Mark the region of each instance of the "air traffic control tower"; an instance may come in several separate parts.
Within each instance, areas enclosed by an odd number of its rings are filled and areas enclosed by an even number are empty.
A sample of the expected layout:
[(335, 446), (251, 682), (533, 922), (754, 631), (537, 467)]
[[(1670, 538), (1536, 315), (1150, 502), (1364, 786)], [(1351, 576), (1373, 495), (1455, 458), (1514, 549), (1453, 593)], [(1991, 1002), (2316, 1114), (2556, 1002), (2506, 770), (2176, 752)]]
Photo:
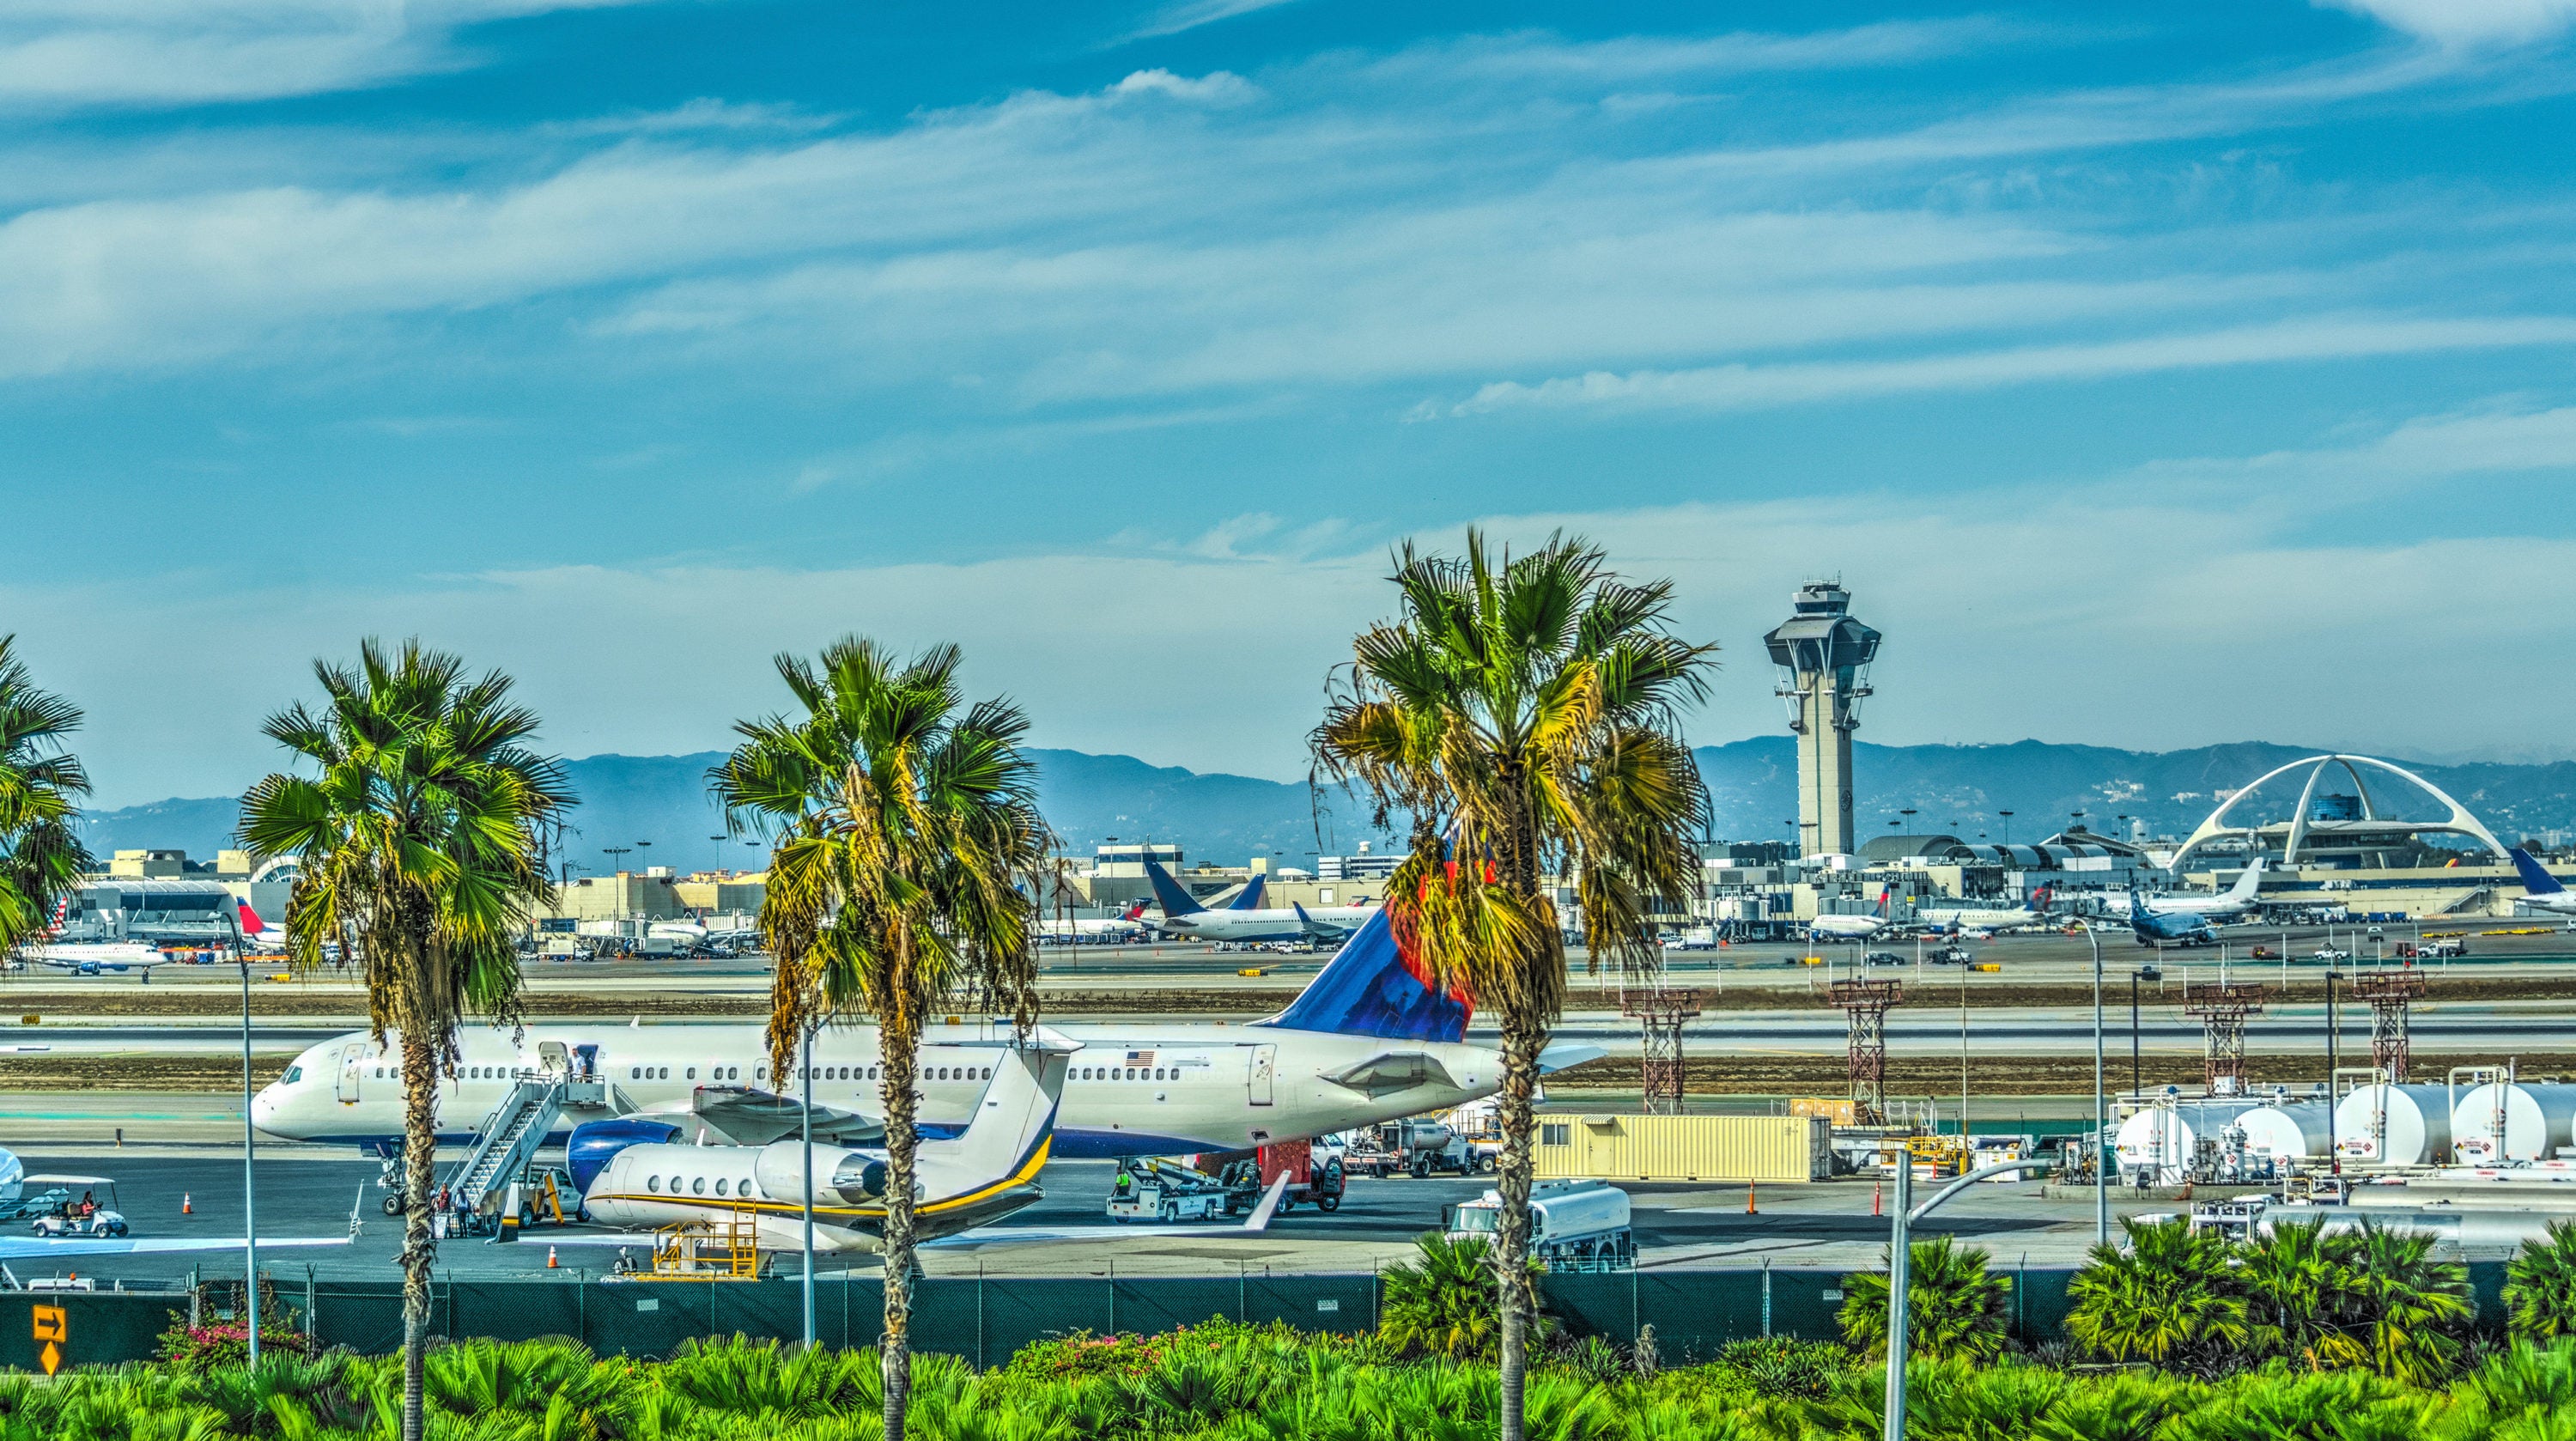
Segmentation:
[(1787, 702), (1791, 727), (1798, 737), (1799, 828), (1801, 855), (1854, 853), (1860, 848), (1853, 821), (1852, 734), (1858, 725), (1859, 700), (1871, 694), (1867, 676), (1880, 642), (1880, 633), (1847, 615), (1849, 595), (1837, 582), (1813, 582), (1796, 591), (1793, 616), (1766, 636), (1767, 647), (1781, 679), (1777, 693)]

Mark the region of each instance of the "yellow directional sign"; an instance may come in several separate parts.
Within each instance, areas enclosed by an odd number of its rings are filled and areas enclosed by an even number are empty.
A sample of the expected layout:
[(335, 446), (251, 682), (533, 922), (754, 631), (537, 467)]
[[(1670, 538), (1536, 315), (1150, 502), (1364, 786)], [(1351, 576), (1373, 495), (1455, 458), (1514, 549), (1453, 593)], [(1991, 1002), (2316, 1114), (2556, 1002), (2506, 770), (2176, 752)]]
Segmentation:
[(32, 1308), (33, 1338), (44, 1343), (40, 1353), (41, 1366), (49, 1377), (56, 1373), (63, 1358), (60, 1343), (68, 1339), (68, 1320), (66, 1311), (63, 1307), (38, 1305)]

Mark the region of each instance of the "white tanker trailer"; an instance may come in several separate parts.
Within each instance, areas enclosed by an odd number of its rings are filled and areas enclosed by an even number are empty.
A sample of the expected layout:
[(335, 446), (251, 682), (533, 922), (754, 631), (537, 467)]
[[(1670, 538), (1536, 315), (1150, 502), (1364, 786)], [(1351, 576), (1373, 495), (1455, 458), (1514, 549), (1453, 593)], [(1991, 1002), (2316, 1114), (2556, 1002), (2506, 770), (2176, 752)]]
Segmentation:
[[(1635, 1258), (1630, 1199), (1625, 1191), (1596, 1179), (1541, 1182), (1532, 1188), (1531, 1205), (1531, 1256), (1550, 1271), (1597, 1271), (1633, 1269)], [(1497, 1191), (1488, 1190), (1481, 1198), (1455, 1206), (1446, 1229), (1450, 1239), (1490, 1238), (1498, 1227), (1501, 1199)]]

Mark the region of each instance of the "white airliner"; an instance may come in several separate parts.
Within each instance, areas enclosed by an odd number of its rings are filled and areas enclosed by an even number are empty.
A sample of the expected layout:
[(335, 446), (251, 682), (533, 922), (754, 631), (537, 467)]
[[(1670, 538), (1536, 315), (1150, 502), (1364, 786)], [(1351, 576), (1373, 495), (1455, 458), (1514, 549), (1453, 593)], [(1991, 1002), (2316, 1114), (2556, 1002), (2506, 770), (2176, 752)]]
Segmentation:
[(1962, 904), (1917, 906), (1914, 913), (1917, 923), (1934, 931), (1997, 931), (2046, 923), (2049, 888), (2043, 887), (2033, 895), (2034, 905), (2019, 907), (1979, 907)]
[(2525, 893), (2523, 903), (2533, 908), (2560, 914), (2576, 914), (2576, 892), (2572, 892), (2524, 849), (2515, 846), (2509, 853), (2524, 883)]
[(1859, 941), (1867, 939), (1889, 924), (1890, 890), (1881, 888), (1874, 912), (1865, 915), (1819, 914), (1808, 923), (1808, 938), (1812, 941), (1830, 940)]
[(1054, 941), (1108, 942), (1142, 935), (1148, 927), (1142, 919), (1147, 906), (1140, 900), (1121, 916), (1109, 918), (1058, 920), (1041, 920), (1036, 933), (1043, 938)]
[(2246, 866), (2228, 891), (2206, 896), (2191, 895), (2148, 897), (2132, 892), (2133, 907), (2152, 915), (2190, 915), (2214, 922), (2233, 918), (2256, 908), (2259, 878), (2266, 862), (2258, 855)]
[[(1421, 962), (1402, 955), (1382, 914), (1346, 943), (1295, 1001), (1277, 1016), (1247, 1024), (1151, 1022), (1059, 1028), (1085, 1047), (1066, 1083), (1051, 1154), (1081, 1160), (1241, 1150), (1459, 1105), (1495, 1093), (1501, 1076), (1498, 1053), (1462, 1040), (1473, 1006), (1462, 994), (1429, 984)], [(510, 1093), (518, 1076), (566, 1070), (606, 1081), (606, 1104), (566, 1110), (566, 1124), (623, 1117), (663, 1117), (687, 1126), (701, 1112), (703, 1087), (799, 1096), (801, 1077), (771, 1078), (763, 1023), (669, 1025), (549, 1024), (514, 1030), (475, 1027), (461, 1033), (459, 1075), (438, 1088), (441, 1140), (468, 1140)], [(354, 1032), (308, 1049), (253, 1102), (259, 1128), (290, 1139), (350, 1143), (381, 1153), (399, 1145), (403, 1127), (399, 1043)], [(952, 1133), (967, 1121), (1011, 1038), (1007, 1023), (927, 1027), (918, 1085), (926, 1133)], [(815, 1102), (839, 1116), (880, 1116), (877, 1037), (873, 1025), (855, 1024), (822, 1031), (813, 1048)], [(1551, 1067), (1590, 1058), (1598, 1049), (1568, 1047), (1547, 1057)]]
[[(747, 1213), (765, 1250), (800, 1247), (809, 1173), (817, 1250), (871, 1252), (880, 1248), (885, 1211), (886, 1154), (879, 1148), (816, 1145), (809, 1166), (802, 1141), (787, 1138), (764, 1145), (694, 1145), (670, 1139), (676, 1128), (638, 1120), (593, 1122), (576, 1129), (568, 1143), (569, 1171), (592, 1221), (624, 1229), (648, 1229), (688, 1220), (724, 1221)], [(1081, 1047), (1043, 1029), (1036, 1045), (1001, 1049), (962, 1132), (953, 1139), (925, 1141), (916, 1156), (916, 1225), (919, 1238), (929, 1240), (987, 1224), (1043, 1198), (1035, 1179), (1049, 1155), (1071, 1059)]]
[[(1375, 906), (1341, 906), (1208, 909), (1202, 906), (1158, 864), (1148, 859), (1144, 866), (1163, 913), (1155, 927), (1168, 934), (1213, 941), (1339, 940), (1354, 934), (1382, 908)], [(1257, 897), (1261, 878), (1257, 876), (1238, 901)]]
[(18, 953), (28, 961), (81, 975), (119, 974), (140, 971), (148, 977), (150, 970), (169, 963), (171, 958), (155, 947), (141, 942), (69, 942), (48, 940), (22, 946)]

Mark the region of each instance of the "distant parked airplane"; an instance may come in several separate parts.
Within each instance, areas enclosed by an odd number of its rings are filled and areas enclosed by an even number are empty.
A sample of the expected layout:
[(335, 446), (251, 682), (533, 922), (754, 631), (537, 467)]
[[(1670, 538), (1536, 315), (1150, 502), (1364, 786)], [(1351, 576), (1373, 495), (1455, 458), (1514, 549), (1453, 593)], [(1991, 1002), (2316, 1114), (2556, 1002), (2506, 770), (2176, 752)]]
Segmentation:
[[(1156, 861), (1145, 861), (1148, 878), (1164, 913), (1155, 926), (1168, 934), (1215, 941), (1279, 941), (1305, 939), (1336, 940), (1348, 937), (1380, 908), (1373, 906), (1333, 906), (1211, 910), (1202, 906)], [(1245, 893), (1258, 900), (1262, 877), (1255, 876)]]
[(2190, 916), (2212, 921), (2232, 919), (2256, 907), (2260, 875), (2265, 865), (2265, 858), (2257, 856), (2249, 862), (2228, 891), (2208, 896), (2183, 895), (2177, 896), (2145, 897), (2132, 889), (2133, 914), (2141, 909), (2150, 914), (2166, 916)]
[(2536, 908), (2560, 914), (2576, 914), (2576, 892), (2572, 892), (2524, 849), (2515, 846), (2509, 853), (2525, 885), (2525, 903)]

